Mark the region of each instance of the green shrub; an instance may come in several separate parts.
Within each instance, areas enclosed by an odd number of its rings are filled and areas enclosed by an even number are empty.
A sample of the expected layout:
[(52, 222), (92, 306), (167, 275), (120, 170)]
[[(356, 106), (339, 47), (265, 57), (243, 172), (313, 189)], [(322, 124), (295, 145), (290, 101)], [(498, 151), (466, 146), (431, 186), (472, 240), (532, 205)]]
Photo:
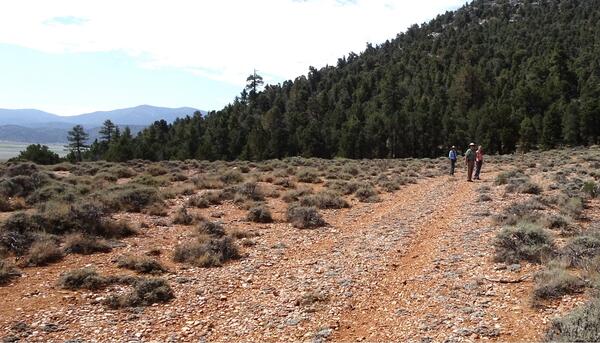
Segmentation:
[(308, 229), (320, 227), (326, 225), (326, 223), (318, 212), (316, 208), (312, 207), (296, 206), (290, 206), (287, 211), (287, 221), (291, 223), (294, 227), (302, 229)]
[(123, 186), (116, 186), (102, 191), (101, 196), (102, 202), (110, 209), (114, 211), (139, 212), (143, 209), (151, 205), (162, 201), (160, 198), (156, 189), (151, 187), (135, 185), (125, 185)]
[(582, 187), (582, 192), (587, 195), (591, 198), (593, 198), (597, 197), (600, 192), (600, 186), (595, 183), (597, 182), (593, 181), (585, 181)]
[(269, 209), (264, 206), (258, 206), (250, 208), (249, 212), (246, 219), (252, 222), (263, 223), (269, 223), (273, 221), (272, 216), (269, 210)]
[(498, 262), (517, 263), (523, 260), (536, 263), (539, 263), (543, 257), (549, 255), (553, 252), (554, 246), (551, 236), (543, 229), (537, 225), (530, 223), (520, 223), (515, 227), (507, 227), (497, 234), (493, 243), (495, 250), (495, 260)]
[(594, 299), (587, 304), (575, 310), (564, 317), (554, 320), (546, 334), (545, 341), (558, 342), (600, 342), (600, 299)]
[(140, 279), (135, 282), (133, 291), (127, 294), (118, 296), (114, 295), (106, 299), (104, 303), (111, 308), (115, 309), (128, 307), (149, 306), (158, 303), (164, 303), (169, 301), (175, 297), (172, 289), (169, 285), (166, 280), (157, 278), (151, 278), (149, 279)]
[(61, 160), (58, 154), (50, 150), (48, 146), (44, 145), (36, 144), (32, 144), (27, 146), (25, 150), (20, 152), (20, 154), (15, 158), (10, 160), (23, 161), (30, 161), (42, 165), (58, 164)]
[(161, 263), (154, 259), (146, 257), (122, 256), (117, 261), (117, 267), (122, 268), (133, 270), (139, 273), (148, 274), (160, 274), (166, 272), (167, 270)]
[(81, 234), (83, 233), (74, 233), (69, 235), (65, 238), (64, 251), (68, 253), (87, 255), (98, 253), (104, 253), (109, 252), (113, 249), (103, 240), (97, 237)]

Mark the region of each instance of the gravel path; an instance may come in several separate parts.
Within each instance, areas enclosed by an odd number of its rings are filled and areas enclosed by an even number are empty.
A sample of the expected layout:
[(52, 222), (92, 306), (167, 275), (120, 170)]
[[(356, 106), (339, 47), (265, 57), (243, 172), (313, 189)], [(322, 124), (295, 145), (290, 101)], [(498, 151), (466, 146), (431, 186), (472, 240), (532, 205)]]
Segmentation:
[[(120, 311), (110, 310), (97, 303), (105, 296), (120, 289), (110, 289), (100, 293), (63, 291), (54, 286), (60, 272), (93, 263), (103, 274), (123, 273), (110, 261), (124, 252), (141, 252), (154, 246), (168, 251), (179, 241), (186, 239), (187, 227), (151, 227), (143, 236), (125, 240), (126, 246), (109, 253), (89, 257), (69, 256), (57, 265), (26, 270), (27, 276), (0, 289), (0, 294), (6, 301), (0, 310), (0, 332), (11, 333), (30, 341), (62, 341), (69, 339), (100, 341), (326, 341), (430, 341), (487, 339), (505, 341), (538, 340), (551, 311), (531, 310), (527, 302), (532, 280), (511, 284), (488, 281), (526, 277), (535, 271), (532, 266), (505, 266), (491, 263), (491, 240), (495, 231), (489, 220), (490, 212), (501, 209), (506, 200), (493, 193), (493, 202), (477, 203), (478, 187), (491, 182), (467, 183), (461, 179), (444, 176), (422, 180), (417, 184), (405, 186), (397, 193), (382, 195), (382, 203), (368, 204), (353, 202), (351, 209), (323, 211), (329, 226), (315, 230), (299, 230), (282, 221), (272, 224), (257, 226), (243, 221), (244, 212), (228, 204), (217, 209), (225, 214), (222, 219), (226, 225), (259, 231), (255, 246), (244, 249), (245, 257), (220, 268), (204, 269), (172, 264), (167, 254), (160, 258), (172, 271), (164, 277), (173, 285), (176, 298), (168, 304)], [(280, 200), (271, 200), (276, 218), (281, 218), (284, 208)], [(209, 216), (213, 208), (201, 214)], [(14, 325), (23, 322), (20, 329)]]

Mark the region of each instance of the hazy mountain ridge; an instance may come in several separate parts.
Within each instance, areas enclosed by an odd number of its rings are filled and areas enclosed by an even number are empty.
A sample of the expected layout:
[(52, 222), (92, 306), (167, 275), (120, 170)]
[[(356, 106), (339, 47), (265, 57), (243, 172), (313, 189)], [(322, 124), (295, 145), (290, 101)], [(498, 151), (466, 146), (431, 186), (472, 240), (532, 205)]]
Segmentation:
[(120, 127), (129, 126), (134, 134), (156, 121), (165, 119), (169, 123), (198, 111), (204, 115), (206, 112), (189, 107), (171, 108), (158, 107), (147, 105), (141, 105), (136, 107), (104, 111), (100, 111), (72, 116), (62, 116), (34, 109), (0, 109), (0, 141), (40, 143), (59, 143), (66, 142), (67, 132), (76, 124), (82, 125), (90, 135), (90, 142), (98, 137), (99, 128), (105, 120), (109, 119)]

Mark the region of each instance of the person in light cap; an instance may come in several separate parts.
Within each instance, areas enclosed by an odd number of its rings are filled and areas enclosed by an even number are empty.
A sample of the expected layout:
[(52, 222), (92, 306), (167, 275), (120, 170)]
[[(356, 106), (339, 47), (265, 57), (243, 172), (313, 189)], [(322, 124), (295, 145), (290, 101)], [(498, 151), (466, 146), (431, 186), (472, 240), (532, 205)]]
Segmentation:
[(458, 155), (455, 146), (452, 146), (450, 152), (449, 151), (450, 167), (450, 175), (452, 176), (454, 175), (457, 158)]
[(465, 160), (467, 168), (467, 180), (468, 182), (472, 182), (472, 178), (475, 162), (476, 157), (475, 148), (475, 143), (470, 143), (468, 149), (465, 153)]

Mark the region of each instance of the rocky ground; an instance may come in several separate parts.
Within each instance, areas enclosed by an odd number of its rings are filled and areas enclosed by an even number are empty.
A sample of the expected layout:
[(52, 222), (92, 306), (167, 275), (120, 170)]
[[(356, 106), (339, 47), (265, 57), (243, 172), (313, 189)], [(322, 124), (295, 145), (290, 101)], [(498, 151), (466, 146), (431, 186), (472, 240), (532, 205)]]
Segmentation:
[[(382, 203), (353, 203), (350, 209), (321, 211), (329, 226), (314, 230), (299, 230), (284, 222), (285, 204), (279, 199), (269, 199), (276, 222), (272, 224), (255, 224), (244, 221), (245, 212), (229, 204), (194, 212), (221, 222), (227, 227), (255, 233), (243, 251), (244, 257), (219, 268), (196, 268), (171, 262), (171, 251), (178, 242), (188, 239), (189, 227), (167, 224), (168, 220), (135, 214), (124, 214), (128, 219), (149, 224), (142, 234), (128, 239), (110, 253), (87, 256), (68, 255), (62, 262), (45, 267), (24, 269), (23, 276), (0, 288), (0, 331), (6, 340), (43, 341), (301, 341), (473, 341), (477, 340), (516, 341), (539, 340), (549, 320), (583, 302), (582, 298), (566, 297), (554, 306), (534, 310), (529, 303), (533, 273), (539, 268), (529, 264), (509, 265), (493, 263), (491, 241), (498, 229), (489, 218), (510, 202), (492, 183), (489, 173), (482, 182), (466, 183), (462, 176), (425, 178), (394, 193), (381, 195)], [(114, 260), (125, 253), (141, 254), (153, 248), (163, 251), (159, 259), (171, 270), (165, 276), (175, 291), (176, 298), (169, 303), (127, 310), (111, 310), (99, 303), (109, 294), (124, 291), (119, 285), (100, 292), (61, 290), (56, 284), (61, 272), (91, 265), (104, 275), (126, 273), (115, 267)], [(478, 202), (479, 188), (483, 185), (491, 186), (491, 202)], [(178, 199), (171, 204), (173, 210), (186, 199)]]

